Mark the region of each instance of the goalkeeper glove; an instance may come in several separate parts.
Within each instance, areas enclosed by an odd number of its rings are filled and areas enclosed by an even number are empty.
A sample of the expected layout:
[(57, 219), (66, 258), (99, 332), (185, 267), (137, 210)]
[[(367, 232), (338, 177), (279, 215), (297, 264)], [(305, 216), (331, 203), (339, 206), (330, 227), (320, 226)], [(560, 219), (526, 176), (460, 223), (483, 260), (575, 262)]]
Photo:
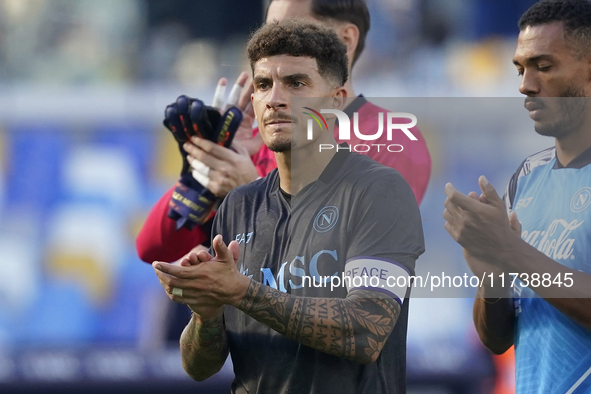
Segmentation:
[(175, 221), (177, 231), (182, 227), (192, 230), (195, 226), (205, 223), (217, 201), (217, 197), (192, 177), (190, 165), (187, 159), (187, 153), (183, 148), (184, 142), (191, 142), (190, 138), (195, 136), (212, 141), (225, 147), (229, 147), (236, 132), (242, 120), (242, 113), (237, 107), (231, 107), (222, 115), (215, 108), (207, 106), (200, 100), (183, 96), (178, 97), (177, 101), (166, 108), (164, 123), (165, 127), (171, 131), (179, 146), (183, 161), (181, 176), (175, 187), (169, 206), (168, 217)]

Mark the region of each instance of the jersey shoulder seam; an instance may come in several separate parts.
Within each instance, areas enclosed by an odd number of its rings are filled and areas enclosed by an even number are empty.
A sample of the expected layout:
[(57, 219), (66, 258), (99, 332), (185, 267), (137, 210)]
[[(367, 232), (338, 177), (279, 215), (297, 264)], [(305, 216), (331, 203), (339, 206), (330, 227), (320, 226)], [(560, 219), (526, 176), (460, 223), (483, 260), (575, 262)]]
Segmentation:
[(545, 165), (549, 163), (555, 156), (556, 147), (551, 147), (538, 152), (533, 154), (529, 156), (523, 161), (522, 166), (519, 177), (526, 175), (530, 173), (537, 167)]
[(243, 185), (238, 186), (230, 191), (226, 197), (226, 198), (230, 197), (234, 197), (238, 195), (248, 196), (249, 195), (256, 195), (260, 190), (265, 188), (265, 184), (271, 181), (272, 176), (273, 178), (273, 173), (277, 171), (276, 167), (264, 177)]
[(515, 173), (514, 173), (509, 182), (505, 195), (508, 210), (512, 209), (514, 199), (517, 189), (517, 184), (520, 178), (529, 174), (536, 168), (546, 165), (555, 157), (555, 147), (550, 147), (526, 157), (522, 162)]

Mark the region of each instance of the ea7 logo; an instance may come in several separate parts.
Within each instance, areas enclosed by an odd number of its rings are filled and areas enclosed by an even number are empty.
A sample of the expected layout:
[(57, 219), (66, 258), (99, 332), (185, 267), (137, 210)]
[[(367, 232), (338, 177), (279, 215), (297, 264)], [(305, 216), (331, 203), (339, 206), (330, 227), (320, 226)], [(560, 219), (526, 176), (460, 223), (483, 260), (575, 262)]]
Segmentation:
[(572, 212), (577, 213), (581, 212), (587, 208), (591, 203), (591, 187), (583, 187), (576, 192), (573, 197), (570, 204), (570, 208)]
[(239, 244), (245, 243), (246, 244), (250, 243), (252, 236), (254, 232), (250, 232), (248, 233), (244, 233), (236, 234), (235, 239)]
[[(327, 126), (325, 119), (321, 114), (335, 114), (339, 123), (339, 128), (338, 139), (341, 141), (346, 141), (351, 139), (351, 123), (349, 117), (343, 111), (332, 109), (321, 109), (319, 113), (308, 107), (303, 107), (314, 113), (303, 112), (314, 118), (307, 121), (307, 140), (313, 140), (313, 119), (318, 123), (322, 130), (322, 125)], [(417, 125), (417, 119), (413, 114), (392, 112), (394, 113), (387, 113), (387, 123), (386, 136), (388, 141), (392, 141), (394, 130), (400, 130), (412, 141), (418, 140), (409, 129)], [(356, 111), (353, 117), (353, 131), (356, 137), (364, 141), (374, 141), (380, 138), (384, 131), (384, 113), (380, 112), (378, 115), (378, 130), (372, 134), (363, 134), (359, 129), (359, 117)], [(410, 122), (404, 122), (404, 120), (410, 120)]]
[(519, 199), (515, 207), (515, 209), (524, 208), (528, 206), (533, 199), (533, 197), (531, 197), (527, 198)]

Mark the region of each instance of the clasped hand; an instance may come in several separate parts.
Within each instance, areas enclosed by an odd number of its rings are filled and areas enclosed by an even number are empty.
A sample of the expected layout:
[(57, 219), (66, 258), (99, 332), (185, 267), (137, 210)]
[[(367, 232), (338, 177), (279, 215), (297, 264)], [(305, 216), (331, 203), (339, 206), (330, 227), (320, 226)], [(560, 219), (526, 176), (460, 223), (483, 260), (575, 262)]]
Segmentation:
[(484, 272), (500, 273), (506, 270), (505, 263), (510, 259), (509, 255), (514, 248), (516, 243), (521, 241), (520, 233), (521, 227), (516, 214), (513, 212), (507, 217), (505, 203), (483, 175), (478, 181), (482, 192), (480, 196), (474, 192), (470, 192), (467, 196), (457, 191), (449, 182), (446, 186), (445, 191), (447, 196), (443, 216), (446, 221), (445, 228), (452, 237), (463, 247), (466, 260), (474, 274), (478, 275)]
[[(250, 279), (240, 273), (236, 266), (238, 258), (239, 246), (236, 241), (232, 241), (228, 246), (224, 243), (221, 235), (217, 235), (212, 242), (216, 257), (214, 257), (206, 251), (192, 252), (182, 258), (179, 265), (175, 265), (162, 262), (154, 262), (153, 266), (162, 286), (171, 300), (188, 305), (192, 310), (203, 318), (209, 318), (221, 313), (223, 305), (239, 305), (250, 283)], [(181, 289), (178, 291), (173, 293), (173, 289)]]

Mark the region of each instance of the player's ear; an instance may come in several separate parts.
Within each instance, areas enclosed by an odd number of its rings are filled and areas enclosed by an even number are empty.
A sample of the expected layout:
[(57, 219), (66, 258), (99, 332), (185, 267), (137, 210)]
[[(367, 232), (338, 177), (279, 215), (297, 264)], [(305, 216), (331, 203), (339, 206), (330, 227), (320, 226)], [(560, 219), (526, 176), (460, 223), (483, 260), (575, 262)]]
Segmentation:
[(349, 68), (353, 59), (359, 40), (359, 29), (355, 24), (351, 23), (342, 23), (338, 30), (338, 34), (341, 39), (345, 44), (347, 48), (347, 56), (349, 60)]
[(341, 86), (335, 89), (332, 96), (332, 108), (336, 109), (341, 110), (345, 107), (345, 104), (347, 96), (347, 92), (345, 88)]
[(258, 122), (256, 111), (254, 111), (254, 93), (251, 93), (250, 97), (251, 101), (251, 104), (255, 118)]

